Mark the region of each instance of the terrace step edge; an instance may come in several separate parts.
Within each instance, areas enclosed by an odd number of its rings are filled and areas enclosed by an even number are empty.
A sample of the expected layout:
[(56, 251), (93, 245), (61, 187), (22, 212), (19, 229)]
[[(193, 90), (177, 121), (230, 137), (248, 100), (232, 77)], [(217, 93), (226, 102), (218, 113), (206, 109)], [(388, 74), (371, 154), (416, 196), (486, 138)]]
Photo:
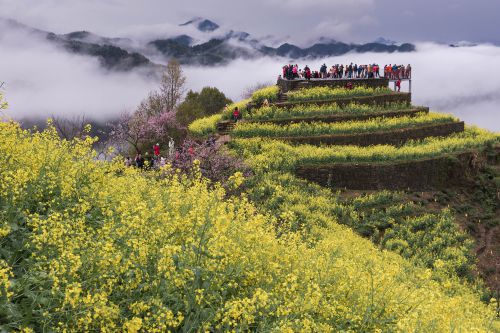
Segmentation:
[(410, 140), (418, 140), (430, 137), (439, 137), (461, 132), (465, 131), (465, 125), (462, 120), (457, 122), (450, 122), (407, 128), (384, 131), (360, 133), (336, 135), (311, 136), (283, 137), (265, 137), (273, 140), (284, 141), (294, 144), (329, 145), (350, 145), (365, 146), (385, 144), (396, 145), (401, 145)]
[(320, 185), (335, 189), (346, 188), (352, 190), (430, 190), (458, 186), (462, 186), (470, 181), (486, 164), (486, 155), (484, 151), (472, 149), (454, 153), (443, 154), (438, 156), (405, 161), (383, 162), (338, 163), (310, 166), (303, 165), (296, 168), (295, 173), (298, 177), (314, 182)]

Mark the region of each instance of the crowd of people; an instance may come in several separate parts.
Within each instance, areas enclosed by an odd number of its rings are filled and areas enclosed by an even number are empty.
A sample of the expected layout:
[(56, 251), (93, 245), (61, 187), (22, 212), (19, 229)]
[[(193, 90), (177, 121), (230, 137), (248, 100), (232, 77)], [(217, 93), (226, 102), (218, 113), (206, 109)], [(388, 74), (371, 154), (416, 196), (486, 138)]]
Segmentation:
[[(142, 156), (142, 153), (138, 152), (133, 160), (130, 156), (126, 157), (124, 162), (125, 166), (129, 167), (133, 166), (142, 169), (147, 169), (160, 168), (166, 165), (167, 161), (167, 157), (161, 155), (160, 143), (156, 143), (152, 148), (152, 155), (149, 156), (149, 152), (146, 152), (146, 157)], [(168, 144), (168, 156), (173, 156), (175, 153), (175, 145), (174, 140), (170, 137)]]
[[(283, 66), (281, 79), (282, 78), (290, 80), (299, 79), (344, 79), (367, 78), (376, 78), (385, 77), (393, 80), (402, 79), (411, 79), (411, 67), (409, 63), (407, 66), (392, 64), (386, 65), (382, 68), (377, 64), (360, 65), (351, 63), (349, 65), (337, 64), (334, 65), (329, 68), (326, 64), (322, 65), (319, 70), (313, 70), (307, 65), (301, 70), (297, 64), (290, 64)], [(383, 76), (380, 74), (383, 69)]]
[(395, 65), (397, 64), (392, 65), (388, 65), (384, 66), (384, 77), (395, 80), (406, 79), (411, 79), (411, 71), (412, 69), (410, 64), (409, 63), (406, 67), (403, 65)]
[(160, 168), (166, 165), (167, 159), (162, 156), (148, 156), (147, 152), (145, 157), (139, 152), (133, 160), (130, 156), (125, 158), (125, 166), (130, 167), (136, 167), (142, 169), (153, 169)]
[[(124, 161), (125, 166), (130, 167), (136, 167), (142, 169), (148, 170), (155, 169), (159, 169), (163, 167), (168, 163), (170, 163), (181, 158), (181, 154), (185, 154), (189, 157), (194, 158), (195, 156), (195, 148), (190, 144), (185, 151), (182, 151), (184, 147), (180, 146), (180, 147), (175, 148), (173, 139), (171, 137), (168, 144), (168, 149), (167, 156), (162, 156), (160, 146), (158, 143), (154, 145), (152, 151), (152, 156), (147, 151), (144, 158), (141, 152), (137, 153), (134, 159), (129, 156), (126, 157)], [(212, 136), (204, 142), (208, 146), (215, 146), (216, 142), (216, 138)]]

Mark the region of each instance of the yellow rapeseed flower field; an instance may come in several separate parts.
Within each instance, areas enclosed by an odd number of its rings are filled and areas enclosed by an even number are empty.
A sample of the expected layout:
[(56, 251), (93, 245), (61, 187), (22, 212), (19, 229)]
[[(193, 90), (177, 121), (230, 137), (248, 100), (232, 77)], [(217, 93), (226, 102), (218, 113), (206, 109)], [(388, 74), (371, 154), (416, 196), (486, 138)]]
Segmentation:
[[(279, 238), (270, 226), (273, 217), (260, 214), (244, 195), (227, 199), (221, 187), (197, 176), (190, 178), (183, 176), (160, 177), (124, 167), (120, 160), (111, 163), (96, 161), (91, 146), (93, 139), (60, 140), (52, 127), (41, 133), (22, 130), (16, 122), (0, 123), (0, 297), (0, 327), (6, 331), (33, 331), (164, 332), (168, 331), (353, 332), (490, 332), (498, 329), (494, 300), (489, 307), (481, 302), (477, 294), (464, 288), (449, 289), (450, 283), (433, 280), (429, 270), (418, 268), (398, 255), (379, 249), (347, 228), (332, 221), (314, 242), (305, 241), (300, 233), (286, 233)], [(283, 212), (284, 219), (293, 220), (294, 214)], [(241, 175), (234, 175), (235, 185), (241, 183)]]

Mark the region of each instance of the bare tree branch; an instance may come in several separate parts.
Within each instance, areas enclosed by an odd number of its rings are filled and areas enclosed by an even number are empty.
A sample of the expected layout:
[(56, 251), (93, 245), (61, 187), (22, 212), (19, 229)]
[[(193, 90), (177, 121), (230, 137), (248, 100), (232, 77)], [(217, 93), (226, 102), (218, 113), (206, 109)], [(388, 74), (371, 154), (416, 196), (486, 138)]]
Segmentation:
[(63, 116), (58, 116), (52, 115), (52, 122), (58, 133), (61, 138), (68, 140), (70, 140), (76, 137), (82, 138), (86, 135), (85, 130), (86, 125), (88, 124), (88, 120), (85, 115), (78, 115), (71, 118), (61, 117)]

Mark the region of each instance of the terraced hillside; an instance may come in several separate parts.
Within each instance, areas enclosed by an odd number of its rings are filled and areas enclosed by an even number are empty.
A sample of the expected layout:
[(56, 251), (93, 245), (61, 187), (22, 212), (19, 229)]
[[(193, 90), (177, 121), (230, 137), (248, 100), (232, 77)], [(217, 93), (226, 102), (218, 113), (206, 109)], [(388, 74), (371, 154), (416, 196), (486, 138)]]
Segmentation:
[[(477, 173), (484, 164), (486, 155), (483, 148), (491, 147), (498, 142), (498, 135), (477, 129), (465, 127), (464, 123), (452, 116), (431, 112), (425, 107), (411, 106), (411, 94), (392, 92), (388, 87), (368, 87), (360, 86), (349, 89), (338, 87), (339, 81), (335, 81), (336, 87), (316, 86), (312, 88), (302, 88), (282, 93), (278, 87), (272, 87), (256, 92), (252, 99), (230, 106), (228, 113), (192, 124), (191, 129), (194, 134), (207, 135), (216, 128), (221, 135), (229, 134), (232, 140), (231, 146), (244, 154), (263, 157), (272, 155), (273, 168), (292, 170), (300, 177), (335, 188), (347, 188), (356, 190), (401, 189), (426, 190), (464, 182)], [(237, 123), (228, 119), (234, 106), (238, 106), (243, 112), (243, 119)], [(261, 105), (265, 99), (272, 102), (268, 105)]]
[[(500, 272), (496, 267), (500, 260), (500, 248), (496, 242), (500, 220), (498, 156), (500, 139), (498, 134), (467, 126), (454, 116), (431, 112), (427, 107), (411, 105), (411, 94), (393, 92), (378, 83), (359, 84), (351, 89), (339, 87), (339, 80), (331, 88), (325, 80), (323, 85), (288, 87), (284, 93), (281, 85), (257, 91), (250, 99), (229, 106), (224, 113), (196, 121), (189, 126), (193, 136), (217, 135), (235, 154), (244, 158), (256, 174), (248, 192), (252, 200), (265, 211), (277, 215), (291, 213), (293, 218), (278, 218), (277, 226), (293, 222), (292, 230), (305, 228), (312, 233), (329, 219), (348, 226), (362, 236), (370, 238), (378, 247), (395, 252), (419, 265), (432, 269), (435, 277), (441, 276), (443, 266), (447, 274), (480, 286), (485, 282), (488, 288), (479, 287), (485, 299), (499, 290)], [(231, 119), (231, 112), (236, 105), (243, 113), (242, 119), (235, 123)], [(462, 197), (460, 202), (453, 197)]]

